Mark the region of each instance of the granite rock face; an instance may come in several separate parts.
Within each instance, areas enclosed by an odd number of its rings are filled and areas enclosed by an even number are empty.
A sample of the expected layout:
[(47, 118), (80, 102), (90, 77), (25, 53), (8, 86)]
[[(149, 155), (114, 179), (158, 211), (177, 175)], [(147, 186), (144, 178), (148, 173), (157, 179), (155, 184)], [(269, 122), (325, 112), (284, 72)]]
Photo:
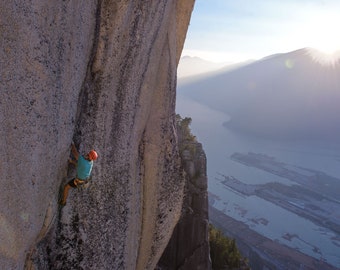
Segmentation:
[[(0, 13), (0, 82), (0, 146), (2, 150), (2, 159), (0, 165), (0, 181), (2, 188), (0, 200), (0, 267), (6, 269), (153, 269), (160, 257), (180, 216), (183, 197), (184, 181), (180, 168), (175, 125), (175, 105), (176, 69), (195, 0), (180, 1), (172, 0), (71, 1), (28, 1), (18, 0), (14, 1), (2, 1)], [(95, 147), (100, 156), (95, 163), (90, 186), (81, 190), (71, 190), (67, 205), (61, 209), (57, 204), (59, 190), (75, 172), (67, 163), (72, 139), (82, 154)]]
[(209, 238), (208, 194), (207, 191), (207, 179), (206, 156), (201, 143), (197, 142), (195, 138), (191, 134), (187, 125), (184, 129), (182, 125), (178, 125), (178, 132), (181, 161), (182, 166), (185, 172), (186, 183), (185, 186), (185, 194), (181, 217), (174, 231), (170, 241), (161, 258), (158, 266), (160, 270), (186, 270), (190, 269), (201, 270), (207, 270), (211, 269)]

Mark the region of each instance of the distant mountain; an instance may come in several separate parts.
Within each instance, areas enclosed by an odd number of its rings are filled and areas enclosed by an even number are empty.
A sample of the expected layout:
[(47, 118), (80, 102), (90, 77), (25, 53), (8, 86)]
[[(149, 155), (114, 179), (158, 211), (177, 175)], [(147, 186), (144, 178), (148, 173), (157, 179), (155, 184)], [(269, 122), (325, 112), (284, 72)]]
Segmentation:
[(193, 99), (198, 102), (209, 106), (217, 110), (225, 112), (231, 116), (231, 121), (224, 125), (229, 128), (242, 131), (246, 133), (263, 137), (286, 139), (314, 139), (318, 138), (329, 139), (340, 139), (340, 60), (329, 65), (318, 62), (312, 57), (310, 49), (301, 49), (289, 53), (273, 55), (235, 69), (193, 81), (179, 80), (179, 93)]
[(192, 76), (209, 72), (217, 70), (229, 64), (227, 63), (216, 63), (208, 61), (205, 60), (198, 57), (183, 56), (180, 60), (178, 67), (177, 73), (179, 78), (184, 77)]

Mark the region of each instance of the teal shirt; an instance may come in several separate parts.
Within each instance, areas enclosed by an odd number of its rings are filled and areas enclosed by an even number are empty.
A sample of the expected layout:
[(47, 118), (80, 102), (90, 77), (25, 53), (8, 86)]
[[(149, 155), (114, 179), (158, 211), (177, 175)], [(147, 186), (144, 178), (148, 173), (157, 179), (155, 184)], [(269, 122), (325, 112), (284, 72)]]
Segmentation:
[(78, 159), (77, 166), (77, 178), (81, 180), (85, 180), (90, 177), (90, 176), (92, 169), (93, 165), (93, 161), (89, 161), (85, 159), (81, 154)]

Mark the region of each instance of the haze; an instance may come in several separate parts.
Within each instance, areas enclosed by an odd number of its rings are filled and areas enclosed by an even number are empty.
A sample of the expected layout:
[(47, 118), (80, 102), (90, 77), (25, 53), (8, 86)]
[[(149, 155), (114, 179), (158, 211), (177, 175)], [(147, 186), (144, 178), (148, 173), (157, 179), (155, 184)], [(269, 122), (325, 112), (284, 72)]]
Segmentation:
[(251, 59), (258, 59), (272, 54), (283, 53), (306, 47), (314, 48), (324, 53), (331, 54), (340, 49), (340, 35), (338, 35), (338, 27), (340, 23), (340, 1), (334, 0), (289, 0), (285, 1), (275, 0), (240, 0), (236, 1), (224, 0), (197, 0), (194, 9), (182, 55), (195, 56), (215, 62), (231, 62), (236, 63)]

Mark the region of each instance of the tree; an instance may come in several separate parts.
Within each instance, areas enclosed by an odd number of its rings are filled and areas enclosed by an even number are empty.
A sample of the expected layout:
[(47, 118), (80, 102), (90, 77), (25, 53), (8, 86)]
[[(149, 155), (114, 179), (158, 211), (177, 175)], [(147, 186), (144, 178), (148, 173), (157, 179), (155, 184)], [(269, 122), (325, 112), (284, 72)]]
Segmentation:
[(214, 227), (211, 223), (209, 227), (209, 232), (210, 254), (212, 262), (212, 268), (215, 270), (238, 269), (251, 269), (247, 265), (246, 261), (242, 257), (237, 247), (236, 243), (234, 239), (230, 239), (224, 236), (222, 232)]
[(177, 124), (179, 127), (179, 132), (181, 132), (181, 137), (183, 140), (192, 141), (196, 141), (196, 137), (191, 133), (190, 125), (192, 121), (192, 118), (189, 117), (185, 117), (183, 120), (179, 114), (177, 114), (176, 117)]

